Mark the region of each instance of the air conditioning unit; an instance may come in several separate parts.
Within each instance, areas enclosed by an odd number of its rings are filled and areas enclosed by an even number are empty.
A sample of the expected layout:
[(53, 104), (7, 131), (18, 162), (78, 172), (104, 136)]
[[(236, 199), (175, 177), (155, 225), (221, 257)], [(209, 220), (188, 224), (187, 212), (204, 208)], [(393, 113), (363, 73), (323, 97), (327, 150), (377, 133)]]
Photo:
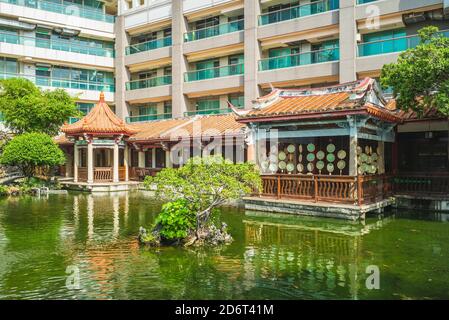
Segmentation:
[(416, 13), (404, 14), (403, 17), (403, 21), (405, 25), (415, 24), (426, 20), (425, 13), (423, 12), (419, 12), (421, 13)]

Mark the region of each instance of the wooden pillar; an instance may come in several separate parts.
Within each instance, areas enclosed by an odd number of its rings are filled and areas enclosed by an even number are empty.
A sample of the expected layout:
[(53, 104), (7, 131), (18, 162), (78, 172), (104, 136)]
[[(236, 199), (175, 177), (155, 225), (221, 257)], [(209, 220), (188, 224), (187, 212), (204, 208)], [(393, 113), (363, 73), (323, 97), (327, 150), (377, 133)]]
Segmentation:
[(93, 156), (93, 141), (91, 140), (88, 141), (87, 150), (87, 170), (88, 172), (87, 183), (93, 183), (94, 181), (94, 175)]
[(73, 177), (74, 182), (78, 182), (78, 175), (79, 157), (79, 152), (78, 147), (75, 140), (74, 148), (73, 163)]
[(114, 183), (119, 182), (119, 141), (115, 141), (113, 149), (113, 181)]
[(395, 176), (398, 172), (398, 155), (399, 151), (398, 146), (398, 139), (399, 137), (397, 133), (397, 125), (395, 128), (395, 139), (393, 144), (392, 157), (392, 172)]
[(125, 144), (124, 153), (124, 158), (125, 176), (125, 180), (126, 182), (129, 181), (129, 148), (127, 143)]
[(383, 141), (379, 141), (378, 144), (378, 174), (385, 174), (385, 144)]
[(351, 117), (348, 117), (349, 127), (350, 127), (349, 144), (349, 175), (352, 176), (357, 176), (358, 174), (357, 150), (358, 142), (358, 133), (355, 118)]

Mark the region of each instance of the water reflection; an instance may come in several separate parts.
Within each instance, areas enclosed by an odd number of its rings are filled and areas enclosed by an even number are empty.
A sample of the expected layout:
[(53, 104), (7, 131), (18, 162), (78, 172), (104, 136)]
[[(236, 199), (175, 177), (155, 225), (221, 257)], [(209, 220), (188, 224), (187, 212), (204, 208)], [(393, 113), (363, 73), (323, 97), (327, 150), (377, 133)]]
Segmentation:
[[(136, 238), (139, 226), (150, 226), (161, 206), (146, 193), (124, 193), (115, 195), (81, 194), (35, 198), (29, 197), (4, 199), (0, 201), (0, 298), (157, 299), (329, 299), (389, 298), (393, 299), (449, 297), (447, 275), (449, 263), (449, 224), (435, 221), (448, 221), (445, 215), (414, 214), (401, 212), (387, 216), (369, 219), (363, 224), (345, 221), (243, 211), (235, 208), (222, 208), (220, 217), (228, 223), (235, 240), (229, 247), (190, 249), (182, 248), (163, 248), (150, 250), (139, 248)], [(366, 269), (370, 265), (377, 265), (381, 270), (381, 290), (371, 291), (365, 287)], [(81, 276), (81, 290), (70, 290), (65, 287), (66, 269), (68, 265), (78, 266)]]

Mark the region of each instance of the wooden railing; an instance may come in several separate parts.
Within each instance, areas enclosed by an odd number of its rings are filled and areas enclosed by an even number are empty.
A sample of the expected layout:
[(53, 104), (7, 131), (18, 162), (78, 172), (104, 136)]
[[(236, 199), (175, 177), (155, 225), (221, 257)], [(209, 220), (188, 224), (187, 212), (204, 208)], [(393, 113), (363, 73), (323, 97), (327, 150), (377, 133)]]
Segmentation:
[(358, 200), (359, 204), (367, 204), (372, 203), (383, 200), (388, 197), (393, 196), (393, 180), (392, 176), (386, 175), (376, 175), (372, 176), (358, 176)]
[(97, 182), (105, 182), (112, 181), (113, 179), (113, 168), (111, 167), (95, 167), (94, 170), (94, 181)]
[(393, 180), (395, 194), (405, 195), (424, 196), (439, 196), (443, 195), (448, 196), (449, 194), (449, 173), (430, 174), (428, 173), (402, 173), (395, 176)]
[(87, 181), (88, 176), (88, 172), (87, 168), (83, 167), (78, 167), (78, 181), (84, 182)]
[(262, 186), (261, 196), (278, 198), (279, 199), (303, 199), (305, 200), (355, 204), (361, 205), (370, 203), (384, 199), (391, 195), (392, 187), (390, 182), (392, 178), (382, 175), (369, 177), (341, 176), (307, 175), (268, 175), (262, 176)]
[(124, 166), (120, 167), (119, 168), (119, 181), (125, 181), (126, 177), (126, 167)]

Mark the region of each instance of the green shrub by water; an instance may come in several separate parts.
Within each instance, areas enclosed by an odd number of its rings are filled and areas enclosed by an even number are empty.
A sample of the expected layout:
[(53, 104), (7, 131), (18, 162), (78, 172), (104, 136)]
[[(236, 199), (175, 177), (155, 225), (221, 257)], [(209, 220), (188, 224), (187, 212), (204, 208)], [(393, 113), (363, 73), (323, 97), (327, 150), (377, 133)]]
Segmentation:
[(196, 218), (196, 214), (194, 210), (190, 207), (186, 200), (180, 199), (175, 201), (166, 203), (162, 207), (162, 209), (155, 222), (155, 225), (160, 227), (160, 235), (168, 240), (172, 240), (181, 239), (187, 237), (190, 231), (195, 229)]

